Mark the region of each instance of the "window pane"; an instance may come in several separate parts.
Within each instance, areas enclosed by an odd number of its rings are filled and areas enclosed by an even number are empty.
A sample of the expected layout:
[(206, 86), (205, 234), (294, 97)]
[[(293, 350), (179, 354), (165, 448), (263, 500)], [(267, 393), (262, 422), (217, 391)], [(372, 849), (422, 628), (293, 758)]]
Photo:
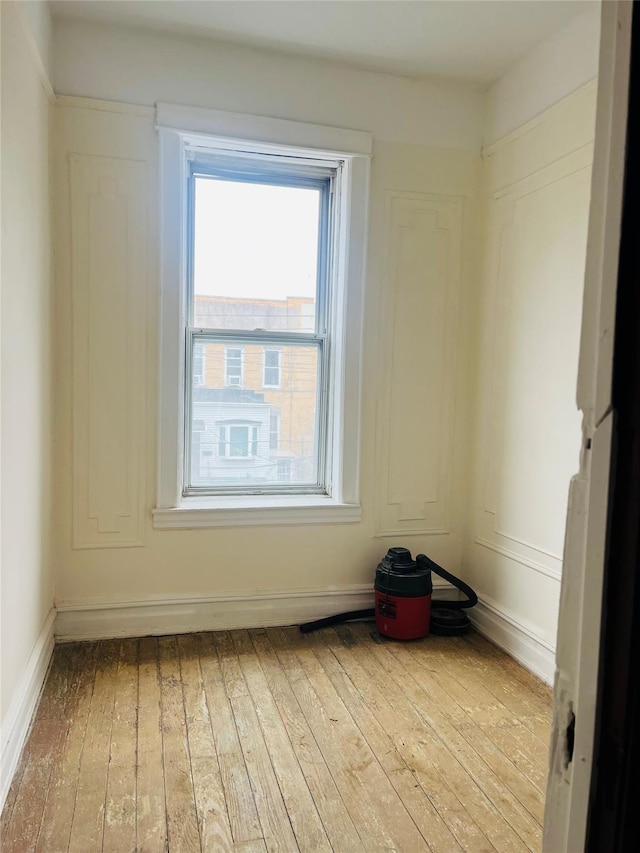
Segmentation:
[(224, 343), (208, 341), (203, 345), (207, 366), (204, 384), (192, 387), (191, 436), (191, 487), (223, 488), (230, 486), (242, 486), (254, 489), (287, 483), (313, 486), (317, 483), (318, 346), (311, 344), (283, 345), (279, 354), (281, 383), (279, 387), (270, 389), (263, 386), (265, 350), (261, 345), (247, 343), (242, 347), (243, 369), (243, 387), (230, 386), (226, 381), (229, 352), (241, 348), (225, 347)]
[(291, 477), (291, 464), (290, 460), (286, 459), (279, 459), (277, 462), (277, 477), (279, 481), (284, 482), (290, 481)]
[(264, 355), (264, 363), (265, 367), (264, 372), (264, 385), (267, 386), (276, 387), (280, 385), (280, 350), (272, 350), (266, 349)]
[(195, 176), (194, 271), (194, 312), (193, 325), (197, 328), (211, 328), (313, 332), (315, 328), (315, 313), (318, 261), (318, 242), (321, 193), (319, 189), (248, 183)]
[(236, 426), (230, 426), (229, 431), (229, 456), (234, 457), (245, 457), (249, 456), (248, 436), (248, 428), (245, 426), (240, 427)]
[(272, 410), (270, 413), (270, 436), (269, 451), (277, 451), (279, 448), (279, 412)]

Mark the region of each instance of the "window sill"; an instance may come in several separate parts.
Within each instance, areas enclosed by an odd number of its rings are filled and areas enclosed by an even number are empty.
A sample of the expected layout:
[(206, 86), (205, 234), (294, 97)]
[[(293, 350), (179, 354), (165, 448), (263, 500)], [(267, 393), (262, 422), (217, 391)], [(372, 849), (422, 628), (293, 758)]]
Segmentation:
[(219, 527), (276, 525), (281, 526), (318, 524), (354, 523), (361, 522), (361, 508), (359, 504), (340, 503), (331, 498), (313, 495), (288, 497), (277, 496), (206, 498), (186, 498), (179, 507), (153, 510), (153, 525), (155, 529), (187, 529)]

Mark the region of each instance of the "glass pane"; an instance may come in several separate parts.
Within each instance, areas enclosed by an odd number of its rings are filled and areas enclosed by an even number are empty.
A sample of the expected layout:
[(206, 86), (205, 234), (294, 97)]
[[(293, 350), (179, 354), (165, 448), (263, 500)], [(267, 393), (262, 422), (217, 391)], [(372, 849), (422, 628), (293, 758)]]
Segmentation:
[(314, 332), (318, 259), (318, 236), (321, 194), (319, 189), (290, 187), (237, 182), (206, 177), (195, 177), (194, 270), (194, 312), (193, 325), (197, 328), (210, 328)]
[(265, 386), (277, 386), (280, 384), (279, 379), (279, 370), (276, 368), (266, 368), (264, 382)]
[[(251, 343), (229, 346), (221, 342), (203, 342), (205, 368), (203, 384), (192, 384), (191, 487), (223, 488), (227, 486), (256, 488), (287, 484), (316, 485), (317, 475), (318, 347), (312, 344), (283, 345), (279, 354), (280, 385), (276, 388), (265, 387), (264, 347)], [(242, 365), (242, 387), (227, 382), (230, 350)]]
[(270, 442), (269, 447), (270, 451), (277, 451), (279, 448), (279, 412), (275, 411), (270, 411)]
[(249, 457), (248, 432), (248, 428), (245, 426), (229, 426), (229, 456), (234, 457)]

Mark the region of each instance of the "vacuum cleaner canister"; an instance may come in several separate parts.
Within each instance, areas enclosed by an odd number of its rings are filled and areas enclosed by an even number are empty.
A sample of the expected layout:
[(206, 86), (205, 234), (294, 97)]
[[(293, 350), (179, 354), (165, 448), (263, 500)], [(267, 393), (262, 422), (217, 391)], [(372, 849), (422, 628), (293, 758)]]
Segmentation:
[(422, 638), (429, 633), (431, 610), (432, 580), (430, 568), (420, 564), (412, 559), (410, 550), (400, 547), (390, 549), (377, 567), (375, 579), (375, 614), (376, 628), (380, 634), (394, 639), (407, 640)]
[[(306, 633), (356, 619), (375, 619), (377, 631), (380, 635), (399, 640), (410, 640), (422, 638), (430, 633), (447, 636), (456, 636), (465, 633), (471, 623), (464, 611), (476, 605), (478, 600), (473, 589), (437, 564), (424, 554), (418, 554), (414, 562), (409, 549), (395, 546), (389, 550), (375, 570), (375, 607), (346, 612), (312, 621), (299, 626), (301, 632)], [(453, 586), (466, 597), (445, 600), (438, 597), (432, 602), (432, 571)]]

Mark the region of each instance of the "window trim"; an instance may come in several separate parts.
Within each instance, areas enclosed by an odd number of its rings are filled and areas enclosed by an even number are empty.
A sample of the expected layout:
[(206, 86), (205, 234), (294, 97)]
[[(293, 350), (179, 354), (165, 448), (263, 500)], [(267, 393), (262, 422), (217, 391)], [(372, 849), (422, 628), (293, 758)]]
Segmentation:
[[(161, 326), (159, 340), (159, 412), (157, 509), (153, 512), (154, 527), (164, 528), (269, 524), (352, 522), (359, 519), (359, 462), (362, 327), (371, 134), (277, 119), (159, 104), (156, 111), (160, 159), (160, 226)], [(184, 387), (186, 363), (186, 343), (184, 336), (186, 312), (186, 192), (187, 164), (184, 147), (195, 144), (252, 152), (269, 150), (312, 159), (335, 157), (343, 163), (338, 209), (338, 239), (336, 287), (332, 307), (334, 319), (333, 344), (335, 351), (329, 380), (335, 389), (329, 443), (342, 451), (333, 454), (328, 476), (332, 495), (238, 496), (183, 498), (181, 494), (183, 462)]]

